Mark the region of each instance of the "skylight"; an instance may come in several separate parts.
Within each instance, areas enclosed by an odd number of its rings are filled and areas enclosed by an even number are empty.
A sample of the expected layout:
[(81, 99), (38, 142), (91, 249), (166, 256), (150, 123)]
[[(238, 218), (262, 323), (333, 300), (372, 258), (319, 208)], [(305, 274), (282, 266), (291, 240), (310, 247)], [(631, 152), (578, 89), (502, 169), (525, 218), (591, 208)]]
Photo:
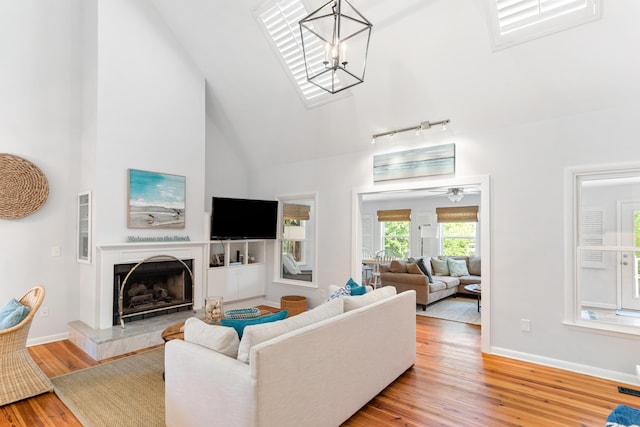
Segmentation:
[(601, 0), (485, 0), (487, 4), (490, 18), (490, 24), (493, 34), (493, 45), (496, 50), (544, 36), (595, 20), (600, 18), (601, 12)]
[[(288, 72), (301, 97), (307, 106), (317, 105), (331, 99), (336, 99), (336, 95), (332, 95), (315, 85), (307, 81), (299, 24), (300, 20), (307, 16), (308, 12), (300, 0), (269, 0), (260, 6), (254, 13), (271, 42), (281, 62)], [(324, 48), (318, 40), (315, 45), (307, 45), (308, 53), (324, 56)]]

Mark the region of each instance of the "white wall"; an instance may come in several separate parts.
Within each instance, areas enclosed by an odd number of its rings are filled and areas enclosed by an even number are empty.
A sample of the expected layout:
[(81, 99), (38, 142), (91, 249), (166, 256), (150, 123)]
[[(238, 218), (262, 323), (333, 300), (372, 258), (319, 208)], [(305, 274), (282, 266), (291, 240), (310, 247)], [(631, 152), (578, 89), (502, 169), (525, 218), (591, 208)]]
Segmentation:
[[(637, 338), (605, 335), (563, 325), (564, 278), (566, 265), (573, 261), (564, 257), (564, 173), (567, 166), (623, 162), (640, 157), (640, 146), (635, 142), (640, 129), (636, 118), (640, 112), (640, 105), (628, 105), (617, 108), (515, 127), (489, 130), (453, 137), (456, 147), (456, 176), (491, 175), (491, 232), (492, 270), (491, 293), (491, 331), (482, 332), (491, 335), (492, 352), (606, 376), (628, 375), (627, 380), (634, 381), (635, 364), (639, 362), (637, 355)], [(355, 188), (372, 186), (372, 152), (362, 153), (275, 168), (265, 168), (255, 173), (254, 181), (276, 193), (318, 191), (318, 239), (319, 262), (316, 270), (320, 287), (347, 282), (351, 269), (351, 191)], [(321, 291), (286, 288), (275, 284), (269, 287), (268, 299), (277, 301), (284, 292), (306, 295), (316, 302), (320, 301)], [(531, 319), (531, 333), (520, 332), (521, 318)], [(374, 150), (386, 150), (380, 143)]]
[[(47, 293), (44, 305), (49, 307), (49, 319), (36, 318), (33, 323), (31, 337), (54, 337), (65, 330), (66, 322), (77, 317), (77, 271), (74, 252), (75, 202), (80, 176), (76, 161), (78, 149), (73, 116), (76, 95), (73, 78), (77, 60), (72, 49), (74, 35), (78, 27), (79, 1), (69, 0), (46, 2), (35, 0), (0, 1), (0, 114), (0, 151), (22, 157), (36, 164), (46, 175), (49, 185), (49, 196), (44, 206), (33, 215), (17, 220), (0, 220), (0, 301), (2, 305), (12, 297), (18, 297), (35, 285), (45, 285)], [(55, 246), (61, 247), (61, 257), (52, 257), (50, 249)]]

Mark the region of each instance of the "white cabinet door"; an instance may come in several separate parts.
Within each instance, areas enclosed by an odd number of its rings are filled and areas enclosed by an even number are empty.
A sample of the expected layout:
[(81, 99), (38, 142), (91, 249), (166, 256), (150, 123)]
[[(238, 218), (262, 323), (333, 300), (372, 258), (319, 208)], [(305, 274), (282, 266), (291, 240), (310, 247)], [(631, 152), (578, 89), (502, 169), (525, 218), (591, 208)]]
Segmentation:
[(242, 274), (240, 275), (238, 284), (239, 292), (239, 298), (242, 299), (265, 295), (264, 289), (265, 269), (264, 265), (250, 265), (242, 268), (241, 270)]
[(223, 301), (228, 302), (233, 301), (238, 299), (237, 276), (232, 269), (221, 267), (216, 268), (212, 268), (208, 270), (207, 286), (208, 296), (223, 296)]

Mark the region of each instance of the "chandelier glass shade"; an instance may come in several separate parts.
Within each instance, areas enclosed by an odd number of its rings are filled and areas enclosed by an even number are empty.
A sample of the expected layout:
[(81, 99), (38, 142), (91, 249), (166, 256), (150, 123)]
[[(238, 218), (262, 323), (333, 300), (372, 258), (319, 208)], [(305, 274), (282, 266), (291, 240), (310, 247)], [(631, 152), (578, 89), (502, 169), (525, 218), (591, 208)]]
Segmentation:
[(365, 73), (372, 24), (346, 0), (331, 0), (301, 20), (299, 22), (305, 67), (308, 81), (313, 84), (333, 94), (363, 82)]
[(451, 202), (457, 203), (458, 202), (464, 197), (463, 190), (460, 188), (450, 188), (447, 194), (447, 196)]

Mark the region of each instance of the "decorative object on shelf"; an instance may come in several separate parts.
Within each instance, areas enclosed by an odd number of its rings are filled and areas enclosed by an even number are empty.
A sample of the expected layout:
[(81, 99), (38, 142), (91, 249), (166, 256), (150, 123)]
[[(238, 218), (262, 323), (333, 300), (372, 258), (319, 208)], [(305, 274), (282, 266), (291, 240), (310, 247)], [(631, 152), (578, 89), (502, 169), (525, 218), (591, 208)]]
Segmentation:
[(307, 302), (306, 297), (302, 296), (289, 295), (281, 297), (280, 306), (280, 310), (286, 310), (288, 313), (287, 318), (301, 313), (307, 311)]
[(185, 184), (186, 178), (182, 176), (133, 169), (129, 169), (128, 191), (129, 195), (128, 208), (128, 228), (174, 228), (178, 229), (185, 228)]
[(204, 321), (211, 324), (218, 324), (223, 316), (223, 296), (211, 296), (205, 298), (205, 308), (204, 310), (205, 314)]
[(455, 173), (455, 143), (416, 149), (379, 155), (374, 156), (373, 169), (374, 182), (380, 181), (427, 176), (450, 174)]
[(224, 317), (228, 319), (243, 319), (259, 317), (261, 313), (259, 308), (254, 307), (252, 308), (232, 309), (224, 312)]
[(48, 182), (43, 172), (35, 165), (27, 160), (17, 156), (5, 153), (0, 153), (0, 219), (19, 219), (32, 214), (39, 210), (47, 200), (49, 189)]
[(190, 241), (190, 236), (127, 236), (127, 242), (186, 242)]
[(450, 122), (449, 118), (434, 122), (424, 121), (417, 125), (389, 131), (376, 134), (372, 135), (371, 143), (375, 144), (377, 138), (388, 136), (392, 139), (397, 133), (401, 133), (410, 131), (414, 131), (416, 135), (420, 135), (423, 130), (431, 129), (434, 126), (441, 125), (443, 130), (445, 130)]
[[(363, 82), (365, 73), (372, 24), (346, 0), (331, 0), (304, 18), (299, 22), (307, 81), (332, 94), (336, 93)], [(324, 51), (324, 55), (317, 53)]]

